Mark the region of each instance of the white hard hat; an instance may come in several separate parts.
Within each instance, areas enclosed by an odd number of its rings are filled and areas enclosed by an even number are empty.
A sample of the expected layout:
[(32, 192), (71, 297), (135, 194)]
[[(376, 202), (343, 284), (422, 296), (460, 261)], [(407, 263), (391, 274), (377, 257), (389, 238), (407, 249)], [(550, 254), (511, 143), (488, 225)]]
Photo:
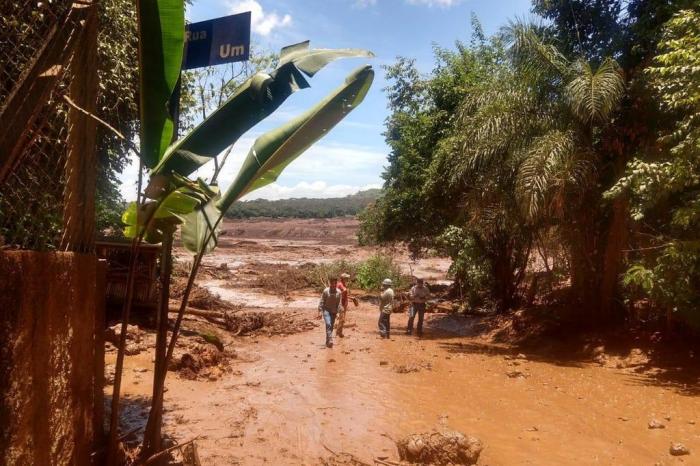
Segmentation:
[(388, 278), (386, 279), (384, 279), (382, 283), (383, 286), (391, 286), (392, 284), (392, 280)]

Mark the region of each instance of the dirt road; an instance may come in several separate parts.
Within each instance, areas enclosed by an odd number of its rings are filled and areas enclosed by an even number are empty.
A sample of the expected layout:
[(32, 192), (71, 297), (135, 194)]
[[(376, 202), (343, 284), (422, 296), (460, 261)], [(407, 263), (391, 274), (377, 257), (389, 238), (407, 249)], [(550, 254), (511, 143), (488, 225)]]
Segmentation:
[[(166, 397), (165, 431), (180, 442), (198, 435), (199, 453), (205, 465), (283, 465), (320, 464), (333, 453), (349, 452), (370, 465), (377, 456), (398, 460), (393, 440), (407, 434), (447, 426), (481, 438), (485, 446), (479, 465), (609, 465), (700, 464), (700, 404), (695, 387), (660, 384), (657, 378), (635, 372), (634, 368), (618, 369), (563, 358), (541, 351), (517, 355), (518, 350), (477, 332), (477, 318), (458, 318), (440, 314), (428, 315), (426, 336), (421, 339), (404, 335), (406, 314), (392, 315), (393, 336), (390, 341), (378, 339), (376, 329), (377, 310), (368, 302), (350, 310), (345, 339), (337, 339), (335, 348), (325, 350), (321, 325), (312, 331), (286, 336), (223, 337), (236, 352), (231, 371), (214, 381), (185, 380), (170, 372)], [(127, 357), (124, 386), (134, 422), (145, 413), (140, 405), (150, 394), (150, 352)], [(296, 260), (314, 248), (322, 248), (324, 260), (335, 255), (336, 245), (302, 240), (275, 251), (273, 239), (256, 239), (263, 252), (236, 253), (241, 268), (250, 260)], [(264, 290), (225, 288), (217, 285), (235, 303), (237, 294), (271, 310), (281, 306), (314, 319), (315, 292), (308, 290), (282, 301)], [(433, 260), (416, 266), (435, 278), (444, 278), (444, 264)], [(681, 442), (692, 451), (689, 456), (674, 457), (669, 454), (670, 442)], [(223, 249), (211, 261), (231, 260), (235, 251)], [(649, 429), (652, 418), (665, 425), (664, 429)]]

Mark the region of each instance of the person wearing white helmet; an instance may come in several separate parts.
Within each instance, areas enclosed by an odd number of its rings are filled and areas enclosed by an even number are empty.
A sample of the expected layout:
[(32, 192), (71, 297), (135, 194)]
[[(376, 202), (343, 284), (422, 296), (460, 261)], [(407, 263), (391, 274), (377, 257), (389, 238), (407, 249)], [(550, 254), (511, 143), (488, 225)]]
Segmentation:
[(390, 317), (394, 307), (394, 292), (392, 288), (392, 280), (388, 278), (383, 280), (382, 285), (382, 291), (379, 303), (380, 312), (378, 324), (379, 331), (381, 338), (390, 338)]

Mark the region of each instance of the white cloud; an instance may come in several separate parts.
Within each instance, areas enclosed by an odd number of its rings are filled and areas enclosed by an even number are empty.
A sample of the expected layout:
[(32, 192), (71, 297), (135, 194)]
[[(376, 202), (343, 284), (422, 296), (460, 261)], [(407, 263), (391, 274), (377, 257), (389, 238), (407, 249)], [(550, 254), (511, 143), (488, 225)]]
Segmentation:
[[(315, 198), (342, 197), (366, 189), (381, 187), (381, 174), (386, 161), (386, 153), (379, 148), (350, 144), (341, 144), (330, 141), (321, 141), (311, 147), (285, 169), (277, 182), (250, 193), (245, 199), (281, 199), (295, 197), (311, 197)], [(226, 190), (233, 181), (255, 139), (261, 134), (254, 130), (239, 140), (235, 145), (218, 179), (222, 191)], [(127, 201), (135, 200), (138, 160), (132, 156), (132, 164), (128, 166), (120, 177), (122, 194)], [(200, 177), (206, 180), (211, 179), (214, 167), (210, 162), (190, 177)]]
[(232, 13), (251, 12), (251, 25), (253, 32), (267, 37), (275, 28), (286, 27), (292, 24), (292, 18), (290, 14), (279, 15), (276, 11), (266, 12), (258, 0), (236, 0), (227, 2)]
[(462, 1), (460, 0), (407, 0), (409, 3), (417, 5), (425, 5), (431, 7), (437, 6), (444, 8), (449, 8), (456, 5)]
[(360, 186), (356, 186), (340, 184), (336, 185), (330, 185), (324, 181), (316, 181), (312, 182), (300, 182), (293, 186), (282, 186), (276, 183), (271, 184), (258, 190), (243, 198), (243, 200), (262, 199), (274, 200), (294, 198), (327, 198), (344, 197), (368, 189), (381, 188), (380, 184), (376, 183)]
[[(462, 0), (405, 0), (405, 2), (410, 4), (417, 5), (422, 5), (430, 7), (434, 7), (449, 8), (458, 4), (462, 2)], [(353, 6), (357, 8), (365, 8), (369, 7), (374, 6), (378, 3), (378, 0), (355, 0)]]

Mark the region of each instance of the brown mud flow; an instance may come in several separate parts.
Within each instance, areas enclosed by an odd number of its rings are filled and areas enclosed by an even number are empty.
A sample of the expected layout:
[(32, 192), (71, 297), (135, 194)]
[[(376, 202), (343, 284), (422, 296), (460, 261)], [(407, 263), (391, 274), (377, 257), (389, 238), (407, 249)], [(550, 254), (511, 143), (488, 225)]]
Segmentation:
[[(368, 302), (350, 310), (345, 338), (337, 339), (334, 349), (324, 349), (322, 326), (290, 335), (234, 337), (219, 331), (225, 346), (235, 353), (229, 370), (210, 380), (186, 380), (171, 371), (167, 379), (165, 433), (181, 442), (200, 435), (197, 445), (203, 465), (319, 464), (333, 452), (348, 453), (370, 464), (378, 457), (399, 460), (395, 443), (401, 436), (445, 427), (478, 437), (485, 445), (478, 464), (499, 465), (609, 465), (700, 464), (700, 402), (696, 385), (664, 385), (657, 379), (632, 367), (608, 367), (558, 356), (554, 350), (522, 354), (509, 344), (496, 344), (489, 335), (477, 333), (477, 318), (460, 318), (439, 314), (428, 314), (426, 336), (421, 339), (404, 335), (406, 314), (392, 315), (392, 340), (379, 340), (376, 330), (377, 310)], [(342, 256), (336, 252), (345, 247), (354, 259), (372, 253), (349, 243), (336, 244), (300, 239), (283, 243), (278, 239), (255, 238), (244, 246), (225, 247), (209, 258), (211, 265), (236, 259), (241, 271), (252, 261), (330, 260)], [(314, 291), (295, 292), (282, 301), (274, 290), (226, 288), (212, 278), (235, 304), (238, 294), (260, 310), (298, 314), (309, 321), (316, 318)], [(124, 386), (131, 423), (136, 424), (146, 415), (141, 403), (151, 395), (151, 351), (127, 357)], [(443, 279), (446, 262), (434, 259), (417, 265), (427, 278)], [(673, 456), (668, 452), (672, 442), (682, 442), (692, 453), (687, 456)], [(653, 419), (665, 428), (649, 428)], [(232, 237), (231, 245), (244, 240)]]

